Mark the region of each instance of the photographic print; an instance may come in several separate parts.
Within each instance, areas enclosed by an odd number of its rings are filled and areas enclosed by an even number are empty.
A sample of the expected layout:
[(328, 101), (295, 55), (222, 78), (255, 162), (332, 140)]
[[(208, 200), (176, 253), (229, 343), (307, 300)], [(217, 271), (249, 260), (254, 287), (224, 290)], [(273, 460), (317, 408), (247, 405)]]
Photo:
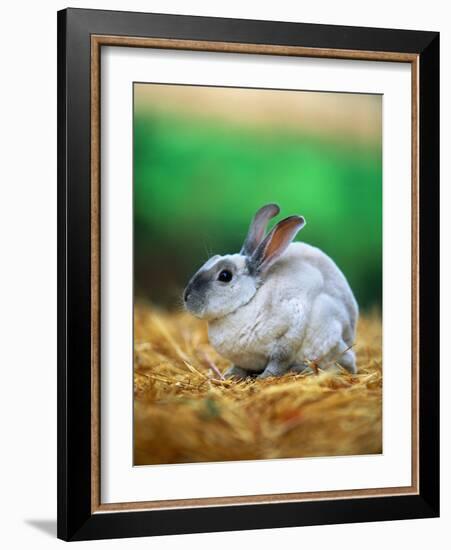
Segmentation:
[(58, 12), (58, 537), (68, 541), (437, 517), (439, 511), (439, 34), (434, 32), (94, 10), (69, 9)]
[(382, 95), (134, 83), (133, 87), (134, 243), (134, 464), (141, 465), (376, 454), (382, 452)]

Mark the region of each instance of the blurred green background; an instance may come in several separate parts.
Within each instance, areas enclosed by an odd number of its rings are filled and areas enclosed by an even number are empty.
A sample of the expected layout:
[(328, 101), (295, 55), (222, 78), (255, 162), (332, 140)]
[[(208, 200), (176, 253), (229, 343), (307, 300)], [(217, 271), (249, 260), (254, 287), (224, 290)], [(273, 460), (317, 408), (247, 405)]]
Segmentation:
[(246, 234), (251, 218), (258, 208), (268, 202), (277, 202), (282, 209), (278, 219), (293, 214), (302, 214), (308, 223), (296, 238), (319, 247), (334, 259), (349, 280), (361, 308), (381, 307), (382, 291), (382, 188), (381, 97), (347, 94), (255, 90), (143, 84), (134, 85), (134, 240), (135, 298), (149, 300), (170, 309), (180, 306), (181, 291), (190, 277), (210, 255), (238, 252)]

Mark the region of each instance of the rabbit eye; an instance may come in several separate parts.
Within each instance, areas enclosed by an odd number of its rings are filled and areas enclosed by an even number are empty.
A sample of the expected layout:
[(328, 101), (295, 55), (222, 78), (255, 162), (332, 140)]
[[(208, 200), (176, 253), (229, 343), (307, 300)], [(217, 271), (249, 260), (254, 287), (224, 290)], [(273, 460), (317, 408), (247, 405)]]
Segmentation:
[(231, 271), (227, 270), (223, 270), (219, 273), (218, 278), (218, 280), (222, 282), (227, 283), (231, 281), (233, 276)]

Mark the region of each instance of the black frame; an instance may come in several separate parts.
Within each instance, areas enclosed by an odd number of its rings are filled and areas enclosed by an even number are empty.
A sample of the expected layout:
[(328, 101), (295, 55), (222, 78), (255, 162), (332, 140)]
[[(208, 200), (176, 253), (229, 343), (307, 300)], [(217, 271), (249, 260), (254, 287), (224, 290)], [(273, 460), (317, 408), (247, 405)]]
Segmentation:
[[(265, 528), (432, 517), (439, 516), (439, 33), (430, 32), (381, 29), (139, 13), (76, 9), (69, 9), (58, 12), (58, 537), (67, 540), (77, 540)], [(419, 153), (420, 259), (419, 296), (420, 315), (419, 456), (420, 488), (419, 495), (211, 507), (103, 513), (91, 514), (91, 318), (90, 155), (90, 38), (92, 34), (246, 43), (419, 54), (420, 66), (419, 97)]]

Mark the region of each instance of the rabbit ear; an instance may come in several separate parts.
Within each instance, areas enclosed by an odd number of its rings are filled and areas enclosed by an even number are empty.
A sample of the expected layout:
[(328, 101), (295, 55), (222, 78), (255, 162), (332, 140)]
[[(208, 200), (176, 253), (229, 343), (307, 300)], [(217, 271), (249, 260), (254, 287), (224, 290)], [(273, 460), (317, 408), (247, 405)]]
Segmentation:
[(250, 257), (253, 253), (264, 237), (267, 225), (270, 219), (276, 216), (280, 211), (278, 204), (268, 204), (259, 209), (252, 220), (248, 233), (241, 250), (240, 254)]
[(294, 238), (300, 229), (305, 226), (305, 219), (301, 216), (291, 216), (284, 219), (278, 223), (258, 246), (249, 261), (248, 266), (251, 273), (264, 272), (282, 255)]

